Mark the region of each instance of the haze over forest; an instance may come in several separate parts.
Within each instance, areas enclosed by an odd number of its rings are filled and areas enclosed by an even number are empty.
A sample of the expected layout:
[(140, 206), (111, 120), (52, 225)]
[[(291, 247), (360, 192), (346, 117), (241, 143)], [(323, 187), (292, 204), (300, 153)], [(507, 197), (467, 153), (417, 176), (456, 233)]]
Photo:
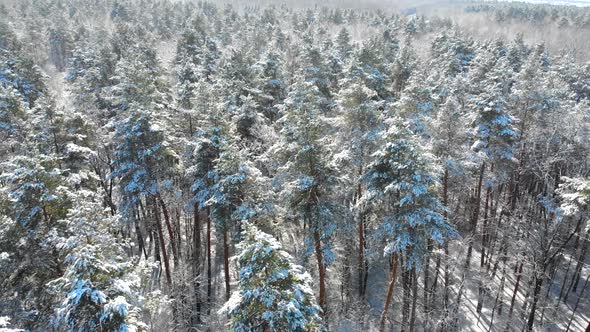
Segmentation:
[(169, 0), (0, 0), (0, 332), (33, 331), (122, 332), (159, 331), (366, 331), (443, 332), (590, 331), (590, 1), (584, 0), (542, 2), (345, 0), (225, 1)]

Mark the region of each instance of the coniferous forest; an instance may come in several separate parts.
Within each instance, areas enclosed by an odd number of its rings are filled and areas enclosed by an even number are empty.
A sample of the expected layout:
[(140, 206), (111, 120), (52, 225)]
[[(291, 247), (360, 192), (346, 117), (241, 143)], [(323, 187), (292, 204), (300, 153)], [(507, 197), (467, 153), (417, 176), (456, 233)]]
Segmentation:
[(0, 331), (213, 331), (452, 331), (590, 331), (590, 8), (562, 5), (464, 1), (415, 2), (326, 0), (322, 1), (74, 0), (0, 0)]

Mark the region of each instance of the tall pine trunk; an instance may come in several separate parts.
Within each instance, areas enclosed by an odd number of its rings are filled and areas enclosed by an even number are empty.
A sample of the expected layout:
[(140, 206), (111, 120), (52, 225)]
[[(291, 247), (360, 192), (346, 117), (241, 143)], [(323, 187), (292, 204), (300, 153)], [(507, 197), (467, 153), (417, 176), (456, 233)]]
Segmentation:
[[(410, 271), (403, 269), (402, 274), (403, 293), (402, 300), (402, 318), (401, 331), (403, 332), (408, 331), (409, 328), (411, 299), (411, 278)], [(403, 262), (401, 266), (404, 266)]]
[(469, 242), (467, 252), (465, 264), (465, 268), (467, 269), (469, 268), (472, 255), (474, 237), (475, 237), (477, 227), (480, 211), (481, 195), (483, 179), (484, 174), (485, 170), (485, 161), (481, 166), (479, 175), (478, 182), (475, 193), (475, 199), (473, 204), (474, 210), (471, 217), (471, 222), (470, 226), (471, 230), (471, 237), (468, 242)]
[[(443, 304), (445, 312), (448, 310), (449, 295), (450, 279), (450, 273), (448, 261), (449, 254), (448, 241), (445, 241), (444, 246), (445, 261), (444, 274), (444, 289)], [(443, 216), (445, 221), (450, 224), (449, 221), (447, 209), (448, 209), (448, 182), (449, 172), (447, 168), (445, 168), (443, 179), (443, 204), (446, 208), (443, 212)]]
[(164, 238), (159, 212), (158, 205), (155, 198), (153, 200), (153, 205), (156, 224), (159, 239), (160, 243), (160, 247), (162, 254), (162, 258), (164, 262), (166, 279), (169, 286), (171, 287), (172, 281), (169, 262), (165, 243)]
[(212, 266), (211, 243), (211, 226), (210, 209), (208, 206), (206, 210), (207, 214), (207, 231), (206, 229), (207, 237), (207, 301), (208, 305), (207, 314), (209, 314), (211, 306), (212, 298)]
[(430, 258), (433, 248), (433, 243), (429, 238), (427, 246), (427, 253), (425, 258), (424, 271), (424, 286), (423, 290), (424, 308), (425, 315), (428, 316), (429, 306), (429, 294), (431, 290), (429, 285), (430, 281)]
[(228, 235), (228, 231), (226, 228), (223, 232), (223, 254), (224, 266), (225, 288), (225, 293), (226, 301), (229, 300), (231, 291), (230, 288), (230, 283), (229, 260), (229, 250)]
[[(358, 264), (359, 286), (359, 296), (363, 297), (365, 293), (365, 259), (364, 255), (365, 249), (365, 229), (364, 214), (362, 211), (358, 213), (359, 230), (358, 234), (359, 238), (359, 251), (358, 255), (359, 257)], [(357, 185), (356, 199), (357, 201), (361, 198), (362, 194), (362, 186), (360, 182)], [(363, 172), (362, 164), (359, 168), (358, 176), (361, 176)]]
[(317, 260), (319, 277), (319, 304), (323, 311), (322, 315), (325, 316), (327, 315), (327, 308), (326, 293), (325, 278), (326, 280), (324, 261), (321, 240), (319, 230), (315, 229), (313, 233), (315, 245), (315, 252)]
[(397, 255), (395, 254), (391, 256), (390, 265), (390, 277), (387, 294), (383, 310), (381, 315), (380, 322), (380, 330), (381, 332), (385, 331), (385, 324), (387, 317), (388, 310), (390, 306), (393, 296), (394, 287), (396, 278), (398, 263)]
[(534, 275), (534, 281), (533, 300), (527, 323), (527, 327), (528, 331), (532, 331), (534, 326), (536, 310), (544, 279), (545, 268), (540, 275), (535, 270)]
[(519, 265), (517, 261), (516, 268), (516, 280), (512, 297), (509, 309), (507, 323), (505, 328), (505, 332), (509, 330), (511, 320), (516, 299), (519, 289), (523, 271), (523, 266), (524, 262), (522, 260)]
[(418, 273), (415, 268), (410, 271), (410, 279), (412, 294), (412, 300), (410, 317), (409, 326), (409, 330), (410, 332), (414, 332), (415, 328), (415, 324), (417, 312), (417, 308), (418, 290), (417, 285), (418, 287)]
[(201, 299), (200, 295), (201, 281), (201, 234), (201, 223), (199, 213), (198, 205), (194, 203), (193, 212), (193, 249), (192, 253), (193, 263), (193, 281), (195, 305), (195, 311), (193, 314), (193, 320), (192, 327), (195, 327), (201, 323)]
[[(571, 325), (577, 311), (579, 305), (581, 301), (584, 297), (584, 293), (588, 285), (588, 281), (590, 280), (590, 276), (589, 274), (586, 278), (585, 282), (578, 298), (575, 305), (568, 323), (566, 330), (566, 332), (569, 332)], [(590, 331), (590, 322), (587, 328), (586, 327), (586, 332)]]
[(176, 241), (176, 237), (170, 220), (170, 216), (167, 207), (162, 198), (160, 194), (157, 194), (157, 200), (160, 204), (164, 217), (164, 219), (170, 240), (170, 244), (172, 251), (174, 261), (175, 265), (175, 269), (178, 265), (178, 257)]
[[(358, 264), (359, 286), (359, 296), (364, 297), (364, 285), (365, 263), (364, 253), (365, 241), (364, 220), (364, 216), (361, 214), (359, 217), (359, 260)], [(359, 187), (360, 189), (360, 184)]]

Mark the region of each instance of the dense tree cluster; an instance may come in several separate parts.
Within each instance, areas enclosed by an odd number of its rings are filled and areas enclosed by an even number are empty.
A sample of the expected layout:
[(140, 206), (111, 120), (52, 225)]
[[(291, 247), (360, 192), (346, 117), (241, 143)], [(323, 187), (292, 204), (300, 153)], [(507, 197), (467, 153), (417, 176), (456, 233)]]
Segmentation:
[(487, 13), (497, 22), (505, 22), (509, 21), (518, 22), (529, 22), (537, 25), (549, 22), (559, 28), (571, 27), (582, 28), (590, 28), (590, 10), (586, 7), (577, 7), (562, 5), (549, 6), (541, 4), (527, 3), (512, 3), (508, 4), (501, 2), (482, 2), (468, 5), (463, 9), (468, 13)]
[[(473, 38), (449, 20), (384, 11), (323, 7), (305, 8), (220, 5), (204, 1), (124, 0), (25, 0), (0, 2), (0, 330), (63, 331), (290, 331), (350, 330), (455, 331), (474, 329), (505, 331), (548, 329), (579, 331), (590, 328), (583, 309), (589, 309), (590, 187), (588, 157), (590, 150), (590, 65), (578, 63), (574, 52), (549, 53), (544, 44), (527, 45), (519, 35), (510, 40)], [(527, 4), (472, 4), (470, 11), (493, 10), (531, 13)], [(588, 17), (586, 12), (558, 6), (560, 17)], [(544, 18), (556, 8), (530, 5)]]

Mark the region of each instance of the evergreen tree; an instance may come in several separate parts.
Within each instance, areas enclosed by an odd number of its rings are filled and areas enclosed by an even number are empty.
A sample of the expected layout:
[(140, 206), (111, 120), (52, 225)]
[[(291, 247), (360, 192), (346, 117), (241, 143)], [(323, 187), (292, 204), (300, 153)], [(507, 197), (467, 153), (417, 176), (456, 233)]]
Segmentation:
[(336, 171), (331, 162), (330, 141), (323, 136), (329, 131), (329, 122), (322, 108), (324, 101), (323, 95), (312, 82), (296, 82), (285, 102), (283, 117), (278, 121), (282, 125), (281, 134), (284, 141), (272, 149), (278, 151), (285, 164), (279, 169), (284, 179), (282, 194), (290, 201), (290, 206), (302, 221), (304, 226), (307, 230), (306, 242), (309, 249), (314, 251), (316, 256), (319, 276), (319, 303), (326, 315), (327, 309), (326, 278), (326, 267), (335, 259), (330, 243), (336, 227), (334, 218), (338, 212), (339, 206), (331, 196), (331, 188), (338, 180)]
[(240, 265), (240, 276), (238, 288), (220, 311), (229, 315), (230, 319), (230, 327), (232, 331), (320, 331), (321, 321), (319, 315), (321, 309), (314, 304), (315, 300), (311, 287), (311, 279), (301, 266), (292, 264), (292, 258), (287, 252), (283, 250), (281, 244), (271, 236), (258, 230), (255, 226), (249, 223), (245, 223), (245, 229), (240, 247), (242, 251), (238, 257), (238, 261)]
[(274, 121), (278, 116), (278, 105), (281, 104), (286, 96), (286, 88), (284, 80), (284, 75), (282, 71), (282, 62), (280, 56), (277, 52), (270, 50), (257, 65), (259, 69), (257, 79), (257, 88), (262, 92), (257, 99), (262, 112), (269, 120)]
[[(349, 74), (351, 77), (346, 79), (341, 83), (342, 87), (337, 96), (337, 101), (341, 108), (340, 111), (343, 122), (341, 126), (340, 137), (343, 151), (339, 154), (339, 158), (344, 160), (343, 166), (347, 166), (346, 172), (349, 176), (346, 187), (353, 188), (354, 203), (358, 202), (364, 191), (364, 186), (360, 178), (364, 172), (372, 154), (375, 150), (378, 140), (378, 134), (381, 128), (379, 121), (381, 117), (380, 111), (383, 107), (376, 92), (365, 85), (363, 72), (352, 66)], [(368, 264), (365, 258), (367, 248), (366, 233), (366, 216), (360, 211), (355, 211), (356, 224), (358, 224), (359, 254), (358, 268), (359, 278), (359, 294), (364, 296), (366, 285), (366, 276), (368, 272)]]
[(61, 259), (57, 248), (47, 238), (64, 231), (59, 222), (66, 214), (72, 203), (68, 196), (69, 189), (62, 185), (65, 180), (57, 166), (57, 161), (55, 157), (40, 154), (34, 157), (20, 155), (2, 163), (2, 174), (0, 181), (5, 184), (0, 194), (2, 213), (0, 239), (0, 252), (6, 259), (2, 264), (0, 290), (3, 294), (12, 294), (0, 300), (2, 308), (11, 308), (18, 325), (30, 329), (44, 329), (46, 322), (50, 321), (55, 300), (45, 284), (61, 275)]
[(69, 211), (65, 219), (59, 221), (64, 227), (65, 237), (52, 239), (65, 255), (65, 270), (63, 276), (51, 282), (50, 286), (62, 294), (63, 300), (57, 311), (58, 325), (66, 327), (70, 330), (83, 331), (142, 331), (148, 327), (139, 320), (140, 309), (139, 284), (141, 277), (134, 268), (134, 263), (127, 261), (125, 249), (130, 245), (113, 235), (117, 228), (118, 218), (110, 216), (106, 210), (102, 209), (100, 200), (93, 192), (81, 191), (73, 195), (72, 200), (77, 202), (77, 206)]
[(388, 307), (391, 301), (399, 258), (403, 260), (403, 268), (407, 270), (421, 270), (424, 256), (428, 253), (428, 241), (432, 240), (440, 245), (457, 234), (455, 230), (443, 217), (441, 213), (445, 208), (438, 199), (435, 189), (438, 184), (438, 176), (434, 158), (417, 144), (418, 138), (412, 135), (406, 123), (393, 119), (387, 133), (385, 146), (374, 154), (375, 160), (368, 166), (363, 178), (367, 185), (367, 190), (362, 200), (374, 207), (374, 212), (380, 220), (375, 230), (376, 236), (385, 241), (384, 255), (390, 259), (391, 275), (385, 306), (381, 319), (381, 329), (385, 329), (385, 323)]

